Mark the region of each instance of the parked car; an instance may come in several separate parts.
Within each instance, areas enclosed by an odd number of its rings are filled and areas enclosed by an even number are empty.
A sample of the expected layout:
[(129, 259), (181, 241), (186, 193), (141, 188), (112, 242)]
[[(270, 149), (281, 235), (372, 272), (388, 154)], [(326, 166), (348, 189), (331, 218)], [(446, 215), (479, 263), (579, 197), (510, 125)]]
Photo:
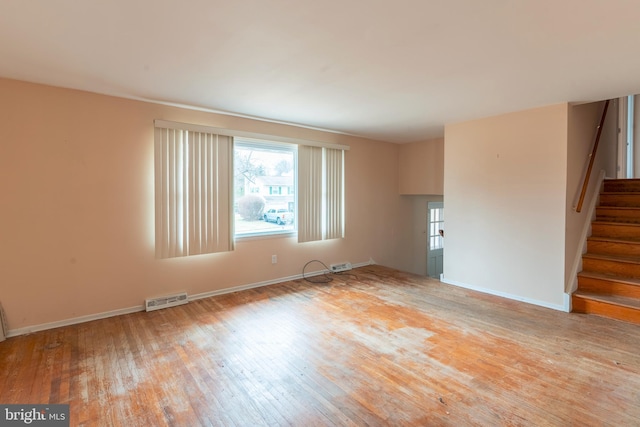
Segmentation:
[(294, 215), (293, 212), (283, 208), (276, 209), (274, 208), (266, 210), (263, 216), (264, 221), (269, 222), (274, 222), (279, 225), (293, 222)]

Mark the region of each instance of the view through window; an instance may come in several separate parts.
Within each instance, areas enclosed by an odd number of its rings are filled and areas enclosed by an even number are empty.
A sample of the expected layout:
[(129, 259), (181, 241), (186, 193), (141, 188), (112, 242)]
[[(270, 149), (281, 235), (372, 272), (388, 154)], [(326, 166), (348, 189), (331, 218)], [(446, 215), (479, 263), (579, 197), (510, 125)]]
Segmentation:
[(440, 233), (443, 229), (444, 220), (443, 215), (443, 207), (437, 207), (435, 208), (430, 208), (429, 219), (429, 249), (432, 250), (443, 249), (443, 234)]
[(235, 233), (237, 237), (291, 232), (296, 230), (296, 149), (296, 145), (253, 141), (236, 138), (234, 145), (234, 205)]

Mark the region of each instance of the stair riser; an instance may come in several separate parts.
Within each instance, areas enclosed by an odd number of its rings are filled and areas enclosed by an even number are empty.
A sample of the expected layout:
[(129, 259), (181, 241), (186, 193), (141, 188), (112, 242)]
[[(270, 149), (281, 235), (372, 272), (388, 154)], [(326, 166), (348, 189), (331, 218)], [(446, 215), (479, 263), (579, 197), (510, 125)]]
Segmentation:
[(640, 207), (640, 194), (609, 194), (603, 193), (600, 197), (600, 206), (608, 206), (631, 207)]
[(627, 297), (640, 298), (640, 286), (604, 279), (578, 276), (578, 287), (581, 291), (605, 294), (623, 296)]
[(623, 276), (624, 277), (640, 278), (640, 264), (630, 263), (613, 260), (591, 259), (593, 258), (583, 257), (583, 271), (589, 271), (606, 274)]
[(592, 235), (599, 237), (624, 238), (640, 238), (640, 227), (632, 225), (618, 224), (606, 224), (592, 223)]
[(594, 240), (588, 240), (587, 244), (588, 252), (594, 254), (632, 256), (640, 256), (640, 243), (615, 242)]
[(640, 180), (604, 180), (604, 192), (640, 192)]
[(587, 299), (574, 295), (572, 299), (572, 311), (575, 312), (600, 315), (606, 317), (638, 324), (640, 324), (640, 311), (632, 308), (619, 306), (613, 304), (609, 304), (604, 302)]
[[(578, 291), (572, 295), (572, 311), (593, 314), (624, 321), (640, 324), (640, 309), (637, 302), (640, 297), (640, 285), (634, 285), (633, 281), (640, 279), (640, 263), (614, 259), (619, 257), (640, 259), (640, 179), (636, 180), (605, 180), (596, 213), (597, 222), (592, 223), (592, 238), (587, 239), (587, 253), (582, 258), (583, 272), (578, 275)], [(599, 273), (608, 277), (589, 277), (588, 272)], [(610, 260), (594, 258), (597, 254), (615, 258)], [(628, 240), (638, 240), (637, 244)], [(600, 222), (607, 222), (616, 224), (604, 224)], [(617, 242), (612, 240), (623, 240)]]
[(598, 221), (618, 222), (625, 223), (640, 224), (640, 210), (632, 209), (620, 209), (613, 207), (596, 207), (596, 216)]

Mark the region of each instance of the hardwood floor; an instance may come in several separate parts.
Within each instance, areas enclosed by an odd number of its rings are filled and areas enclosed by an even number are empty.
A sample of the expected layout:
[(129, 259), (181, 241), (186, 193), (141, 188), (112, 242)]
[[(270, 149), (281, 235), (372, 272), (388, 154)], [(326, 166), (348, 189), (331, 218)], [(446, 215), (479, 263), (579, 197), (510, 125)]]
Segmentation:
[(640, 425), (640, 327), (632, 324), (581, 314), (568, 314), (482, 294), (379, 266), (371, 266), (353, 270), (350, 275), (334, 275), (331, 284), (314, 284), (301, 280), (195, 301), (183, 306), (148, 313), (142, 312), (12, 338), (0, 344), (0, 403), (70, 403), (71, 425), (112, 426), (187, 426), (210, 425), (238, 426), (391, 425), (513, 426), (604, 425)]

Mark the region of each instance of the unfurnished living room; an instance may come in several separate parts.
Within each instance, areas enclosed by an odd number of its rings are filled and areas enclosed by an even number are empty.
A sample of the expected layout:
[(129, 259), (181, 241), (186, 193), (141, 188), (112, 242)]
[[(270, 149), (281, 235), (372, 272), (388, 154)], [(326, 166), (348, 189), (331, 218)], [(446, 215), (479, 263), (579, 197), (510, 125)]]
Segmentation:
[(640, 3), (626, 0), (302, 1), (20, 1), (0, 1), (0, 425), (117, 426), (625, 426), (640, 425), (640, 147), (640, 28)]

